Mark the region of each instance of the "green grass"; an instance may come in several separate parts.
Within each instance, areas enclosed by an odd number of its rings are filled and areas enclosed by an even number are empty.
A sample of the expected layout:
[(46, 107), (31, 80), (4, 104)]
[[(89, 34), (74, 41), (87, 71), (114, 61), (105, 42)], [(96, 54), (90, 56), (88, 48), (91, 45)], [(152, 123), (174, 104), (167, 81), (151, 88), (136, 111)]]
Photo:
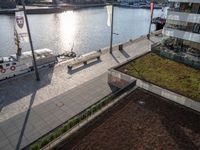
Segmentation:
[(186, 96), (192, 98), (192, 99), (200, 102), (200, 71), (176, 62), (159, 56), (153, 53), (150, 53), (129, 63), (119, 68), (119, 70), (137, 78), (147, 81), (162, 87), (178, 93)]

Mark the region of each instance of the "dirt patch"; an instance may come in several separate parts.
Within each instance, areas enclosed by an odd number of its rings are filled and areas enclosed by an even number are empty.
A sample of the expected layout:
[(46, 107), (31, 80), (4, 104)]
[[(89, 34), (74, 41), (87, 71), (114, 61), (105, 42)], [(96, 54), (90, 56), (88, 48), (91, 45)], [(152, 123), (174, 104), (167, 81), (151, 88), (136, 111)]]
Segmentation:
[(65, 146), (59, 149), (86, 150), (153, 150), (200, 150), (200, 115), (197, 113), (189, 110), (173, 103), (167, 101), (140, 89), (138, 89), (133, 92), (123, 99), (119, 105), (115, 106), (108, 112), (104, 115), (88, 128), (80, 132), (72, 141), (68, 142)]

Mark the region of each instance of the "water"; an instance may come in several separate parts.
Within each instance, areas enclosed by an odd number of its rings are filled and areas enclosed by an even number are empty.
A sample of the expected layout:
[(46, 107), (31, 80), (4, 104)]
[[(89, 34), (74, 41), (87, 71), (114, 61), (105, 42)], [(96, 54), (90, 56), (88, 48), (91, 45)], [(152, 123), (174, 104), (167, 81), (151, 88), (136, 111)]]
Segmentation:
[[(33, 39), (34, 49), (47, 48), (52, 49), (57, 54), (70, 49), (74, 46), (74, 51), (80, 54), (86, 53), (95, 50), (105, 47), (109, 47), (110, 37), (110, 27), (107, 26), (107, 14), (106, 9), (102, 7), (103, 8), (95, 8), (72, 11), (68, 11), (61, 13), (38, 15), (28, 15), (32, 37)], [(133, 9), (121, 8), (115, 7), (114, 26), (114, 32), (120, 35), (114, 35), (114, 39), (113, 44), (127, 41), (130, 39), (134, 39), (140, 36), (148, 33), (149, 24), (150, 20), (150, 10), (144, 9)], [(14, 20), (14, 16), (4, 15), (0, 15), (0, 56), (7, 56), (16, 53), (16, 47), (14, 43), (14, 33), (13, 28)], [(23, 51), (27, 51), (31, 49), (28, 43), (25, 44), (22, 44)], [(154, 16), (161, 16), (163, 11), (155, 9)], [(152, 25), (152, 30), (156, 29)]]

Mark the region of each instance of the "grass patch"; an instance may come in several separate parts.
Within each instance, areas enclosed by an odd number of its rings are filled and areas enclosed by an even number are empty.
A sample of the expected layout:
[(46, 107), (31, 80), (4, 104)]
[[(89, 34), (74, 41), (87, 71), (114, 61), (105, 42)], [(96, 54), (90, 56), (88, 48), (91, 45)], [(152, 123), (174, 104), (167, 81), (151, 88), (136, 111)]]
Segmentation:
[(178, 93), (186, 96), (192, 98), (192, 99), (200, 102), (200, 70), (194, 69), (183, 64), (178, 63), (174, 61), (161, 57), (153, 53), (150, 53), (129, 63), (117, 69), (127, 74), (135, 77), (152, 83), (162, 87)]

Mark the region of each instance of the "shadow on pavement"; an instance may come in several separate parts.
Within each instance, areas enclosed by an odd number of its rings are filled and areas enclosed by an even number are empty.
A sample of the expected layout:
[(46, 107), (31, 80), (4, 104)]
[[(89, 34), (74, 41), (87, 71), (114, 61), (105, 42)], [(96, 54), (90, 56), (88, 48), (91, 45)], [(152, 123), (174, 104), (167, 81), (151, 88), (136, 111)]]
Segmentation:
[(34, 102), (36, 93), (38, 91), (34, 91), (31, 97), (28, 109), (25, 117), (23, 125), (21, 131), (18, 141), (16, 146), (16, 150), (20, 150), (20, 148), (24, 134), (28, 120), (30, 115), (32, 106)]
[(39, 89), (44, 87), (50, 84), (52, 79), (52, 76), (54, 71), (54, 67), (50, 68), (46, 68), (40, 71), (39, 74), (41, 79), (38, 83), (35, 79), (34, 72), (31, 74), (26, 75), (15, 79), (13, 80), (9, 80), (5, 82), (0, 84), (0, 113), (2, 109), (2, 108), (12, 103), (17, 101), (22, 98), (33, 93)]
[(111, 55), (115, 61), (119, 64), (120, 63), (117, 59), (113, 54), (112, 52)]
[(122, 50), (118, 50), (125, 56), (123, 57), (129, 58), (130, 56), (123, 48)]
[(90, 67), (94, 65), (102, 62), (101, 60), (95, 60), (97, 61), (90, 62), (87, 64), (81, 66), (77, 66), (79, 67), (73, 69), (72, 67), (72, 70), (68, 70), (68, 73), (71, 75), (75, 73)]

